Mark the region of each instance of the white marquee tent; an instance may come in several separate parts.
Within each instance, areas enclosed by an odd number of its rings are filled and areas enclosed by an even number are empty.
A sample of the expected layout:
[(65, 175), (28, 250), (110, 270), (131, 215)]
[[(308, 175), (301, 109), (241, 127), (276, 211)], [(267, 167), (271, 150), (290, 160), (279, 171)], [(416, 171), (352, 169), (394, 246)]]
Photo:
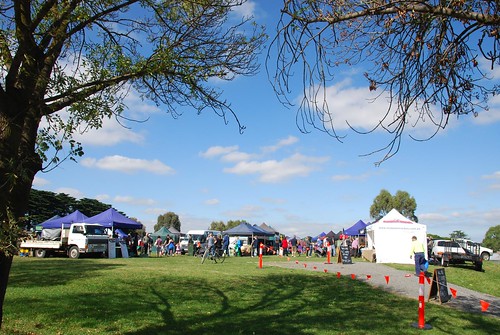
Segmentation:
[(411, 240), (412, 236), (416, 236), (418, 240), (426, 245), (426, 225), (414, 222), (405, 217), (395, 209), (393, 209), (381, 219), (374, 223), (366, 227), (367, 245), (367, 249), (375, 249), (376, 263), (387, 263), (410, 264), (414, 263), (413, 259), (410, 259)]

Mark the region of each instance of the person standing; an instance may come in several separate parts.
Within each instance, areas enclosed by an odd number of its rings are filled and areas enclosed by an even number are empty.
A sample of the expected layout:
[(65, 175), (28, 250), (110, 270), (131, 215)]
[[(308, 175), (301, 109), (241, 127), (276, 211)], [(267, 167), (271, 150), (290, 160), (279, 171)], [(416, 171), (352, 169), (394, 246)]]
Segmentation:
[(241, 248), (242, 244), (241, 240), (238, 238), (236, 241), (234, 250), (235, 256), (242, 256)]
[(229, 238), (228, 234), (223, 235), (222, 246), (223, 253), (225, 253), (227, 257), (228, 255), (229, 257)]
[(287, 236), (283, 237), (282, 242), (283, 256), (288, 256), (289, 252), (288, 254), (288, 241), (286, 237)]
[(351, 246), (352, 248), (352, 256), (356, 258), (359, 256), (359, 240), (357, 236), (352, 242)]
[(425, 247), (423, 243), (419, 241), (418, 241), (416, 236), (412, 236), (412, 241), (411, 245), (410, 258), (414, 258), (415, 268), (415, 275), (419, 277), (421, 270), (421, 266), (424, 262), (425, 258)]
[(156, 256), (159, 257), (160, 257), (162, 246), (162, 240), (160, 236), (158, 236), (155, 242), (156, 252)]
[(213, 235), (213, 233), (209, 233), (207, 240), (207, 247), (209, 251), (209, 255), (212, 256), (213, 256), (215, 249), (215, 239)]
[(314, 247), (314, 243), (312, 242), (312, 238), (309, 236), (307, 236), (306, 244), (307, 242), (306, 248), (307, 252), (306, 254), (308, 258), (312, 256), (313, 251)]
[(292, 257), (296, 257), (297, 251), (297, 239), (295, 235), (294, 235), (292, 239), (290, 239), (290, 243), (292, 252)]
[(258, 255), (259, 243), (257, 237), (253, 237), (253, 240), (251, 246), (252, 250), (251, 253), (251, 257), (257, 257)]

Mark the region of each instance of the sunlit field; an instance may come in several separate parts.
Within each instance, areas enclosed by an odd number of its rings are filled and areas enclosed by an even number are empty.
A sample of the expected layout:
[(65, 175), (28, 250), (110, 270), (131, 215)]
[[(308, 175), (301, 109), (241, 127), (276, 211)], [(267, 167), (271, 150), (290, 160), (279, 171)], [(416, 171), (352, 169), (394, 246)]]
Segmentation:
[[(15, 258), (4, 307), (4, 325), (0, 334), (62, 335), (81, 334), (126, 334), (130, 335), (165, 334), (392, 334), (419, 334), (423, 331), (410, 326), (418, 320), (418, 301), (397, 296), (375, 289), (364, 283), (320, 271), (303, 271), (267, 266), (270, 261), (288, 261), (283, 258), (265, 256), (263, 269), (258, 267), (258, 258), (228, 258), (224, 264), (200, 263), (199, 259), (188, 256), (117, 259)], [(500, 319), (475, 313), (466, 313), (436, 304), (426, 304), (426, 321), (434, 327), (429, 334), (495, 334), (500, 328)], [(498, 265), (492, 264), (485, 273), (498, 271)], [(453, 270), (448, 272), (450, 282), (455, 280)], [(475, 271), (463, 270), (472, 276)]]

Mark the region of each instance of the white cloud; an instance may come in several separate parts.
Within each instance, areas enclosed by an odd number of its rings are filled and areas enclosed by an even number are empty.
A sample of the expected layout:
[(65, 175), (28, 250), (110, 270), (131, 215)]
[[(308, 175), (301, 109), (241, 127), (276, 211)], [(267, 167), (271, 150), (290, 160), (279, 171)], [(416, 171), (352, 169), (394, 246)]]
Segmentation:
[(206, 158), (219, 157), (221, 161), (236, 164), (231, 167), (223, 168), (223, 172), (240, 175), (259, 175), (259, 181), (266, 183), (274, 183), (283, 181), (295, 177), (303, 177), (308, 176), (311, 172), (319, 169), (323, 163), (329, 160), (329, 157), (318, 157), (308, 156), (296, 153), (282, 159), (262, 159), (263, 156), (274, 153), (281, 148), (292, 145), (298, 142), (298, 138), (291, 136), (280, 140), (274, 145), (262, 147), (262, 153), (258, 153), (254, 154), (241, 152), (238, 146), (214, 146), (199, 155)]
[(224, 147), (220, 146), (215, 146), (211, 147), (204, 152), (199, 154), (201, 157), (208, 158), (213, 158), (220, 157), (220, 159), (226, 162), (235, 162), (242, 161), (250, 159), (256, 155), (254, 155), (239, 151), (239, 147), (237, 145), (233, 146)]
[(362, 181), (366, 180), (372, 176), (377, 175), (382, 173), (382, 170), (378, 170), (374, 172), (364, 173), (357, 175), (346, 174), (342, 175), (335, 175), (331, 177), (332, 181), (336, 182), (347, 181)]
[(120, 203), (124, 203), (132, 205), (143, 206), (151, 206), (157, 203), (156, 202), (156, 201), (152, 199), (144, 198), (136, 198), (129, 196), (115, 196), (114, 198), (114, 202)]
[(89, 131), (82, 134), (78, 133), (74, 135), (74, 139), (82, 143), (82, 145), (107, 146), (112, 146), (123, 142), (140, 143), (144, 142), (144, 135), (134, 132), (130, 129), (126, 128), (118, 123), (115, 119), (105, 119), (103, 122), (102, 128), (89, 130)]
[(260, 175), (259, 180), (266, 183), (274, 183), (284, 181), (291, 178), (299, 176), (302, 177), (308, 176), (311, 172), (319, 169), (320, 165), (329, 160), (329, 157), (315, 157), (302, 155), (298, 153), (282, 160), (250, 161), (243, 161), (238, 163), (233, 167), (224, 169), (224, 172), (241, 175), (256, 174)]
[(156, 174), (171, 174), (175, 173), (174, 169), (157, 160), (152, 160), (136, 159), (117, 155), (112, 156), (108, 156), (101, 159), (87, 158), (82, 159), (81, 164), (86, 167), (93, 168), (97, 168), (105, 170), (121, 171), (122, 172), (131, 173), (141, 171), (150, 172)]
[(273, 198), (265, 197), (267, 198), (262, 198), (261, 201), (265, 203), (272, 204), (273, 204), (277, 205), (286, 203), (286, 200), (281, 198)]
[(167, 211), (168, 213), (168, 209), (164, 208), (149, 208), (145, 210), (145, 213), (148, 214), (161, 215), (166, 213)]
[(471, 117), (473, 123), (480, 125), (485, 125), (500, 122), (500, 95), (490, 97), (488, 102), (489, 110), (478, 110), (478, 117)]
[(215, 146), (211, 147), (206, 151), (202, 153), (199, 155), (205, 158), (212, 158), (229, 154), (236, 151), (240, 148), (236, 145), (237, 146), (222, 147), (224, 146)]
[[(390, 123), (394, 121), (394, 116), (391, 114), (386, 117), (390, 99), (388, 94), (377, 91), (370, 92), (366, 86), (358, 87), (351, 86), (351, 79), (347, 79), (339, 83), (325, 88), (325, 96), (329, 109), (332, 113), (330, 117), (336, 130), (346, 130), (350, 129), (349, 125), (357, 130), (363, 131), (372, 130), (381, 123), (386, 127), (391, 128)], [(416, 112), (410, 112), (407, 117), (409, 129), (413, 126), (420, 131), (424, 131), (435, 130), (436, 126), (431, 122), (424, 122)], [(323, 101), (323, 93), (317, 97), (318, 101)], [(377, 129), (384, 132), (383, 127)]]
[(500, 171), (497, 171), (489, 175), (484, 175), (480, 178), (487, 180), (492, 181), (488, 188), (491, 190), (500, 190)]
[(420, 222), (439, 221), (444, 222), (448, 221), (448, 216), (440, 213), (424, 213), (418, 215), (419, 221)]
[(33, 181), (32, 186), (39, 187), (44, 186), (50, 184), (50, 182), (46, 179), (36, 176), (35, 176)]
[(466, 233), (472, 239), (481, 242), (484, 237), (484, 233), (491, 227), (498, 225), (498, 221), (500, 221), (500, 209), (484, 210), (462, 210), (459, 211), (443, 209), (439, 214), (434, 212), (418, 214), (419, 222), (427, 225), (427, 233), (436, 234), (445, 237), (447, 237), (454, 231), (460, 230)]
[(224, 155), (223, 155), (221, 159), (226, 162), (236, 162), (248, 160), (256, 156), (254, 155), (243, 152), (235, 151), (234, 152), (230, 152)]
[(61, 187), (63, 188), (59, 188), (54, 191), (56, 193), (61, 193), (66, 194), (76, 199), (81, 199), (85, 197), (83, 193), (80, 191), (76, 189), (72, 188), (67, 188)]
[(224, 212), (224, 215), (228, 217), (235, 218), (243, 219), (244, 220), (248, 220), (249, 223), (255, 219), (264, 217), (264, 210), (262, 207), (253, 205), (247, 205), (238, 209)]
[(351, 175), (345, 174), (347, 175), (336, 175), (332, 176), (332, 180), (335, 181), (360, 181), (368, 179), (370, 175), (368, 174), (355, 175)]
[(256, 5), (254, 1), (249, 0), (242, 4), (243, 5), (233, 7), (233, 12), (238, 15), (242, 17), (248, 18), (249, 17), (253, 17), (254, 15)]
[(100, 194), (96, 196), (95, 195), (95, 199), (101, 202), (107, 203), (106, 202), (111, 199), (111, 197), (107, 194)]
[(211, 199), (209, 199), (205, 201), (205, 204), (210, 206), (217, 205), (220, 203), (220, 200), (215, 198)]
[(298, 142), (299, 140), (298, 138), (293, 136), (289, 136), (288, 138), (280, 140), (277, 144), (271, 146), (263, 147), (262, 150), (265, 153), (269, 153), (274, 152), (278, 150), (283, 147), (287, 146), (292, 145)]
[(490, 179), (495, 180), (500, 180), (500, 171), (497, 171), (489, 175), (484, 175), (483, 174), (482, 179), (492, 180)]

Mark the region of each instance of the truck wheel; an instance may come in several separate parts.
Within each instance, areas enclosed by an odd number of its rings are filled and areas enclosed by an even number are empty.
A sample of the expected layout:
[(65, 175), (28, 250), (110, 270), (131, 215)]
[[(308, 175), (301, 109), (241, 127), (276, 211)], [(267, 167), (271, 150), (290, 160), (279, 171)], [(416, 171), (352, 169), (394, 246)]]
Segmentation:
[(485, 261), (489, 261), (490, 259), (490, 254), (487, 252), (483, 252), (481, 255), (482, 259)]
[(68, 254), (69, 258), (76, 259), (78, 259), (80, 255), (80, 254), (79, 250), (77, 246), (72, 246), (69, 250)]
[(37, 249), (34, 251), (35, 257), (40, 258), (45, 258), (47, 254), (45, 249)]

